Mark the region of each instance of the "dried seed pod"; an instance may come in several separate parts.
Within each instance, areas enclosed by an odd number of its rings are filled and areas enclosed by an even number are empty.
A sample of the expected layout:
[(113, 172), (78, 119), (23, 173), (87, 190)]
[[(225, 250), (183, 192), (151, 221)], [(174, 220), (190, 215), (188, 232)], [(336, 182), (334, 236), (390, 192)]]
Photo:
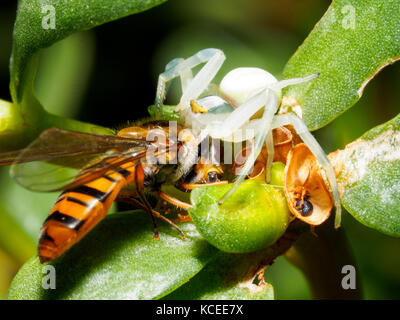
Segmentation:
[(256, 161), (254, 164), (252, 172), (248, 175), (248, 178), (251, 179), (265, 181), (265, 165), (264, 163), (260, 161)]
[[(287, 157), (288, 154), (294, 145), (293, 141), (297, 136), (297, 134), (292, 132), (286, 127), (280, 127), (273, 130), (274, 148), (274, 157), (273, 161), (275, 162), (277, 161), (281, 162), (286, 163)], [(266, 161), (268, 157), (267, 151), (265, 145), (263, 151)]]
[(283, 126), (288, 130), (289, 130), (292, 136), (292, 141), (291, 141), (293, 146), (296, 146), (298, 144), (303, 143), (302, 139), (300, 137), (297, 133), (293, 126), (291, 125), (285, 125), (287, 126)]
[(305, 144), (301, 143), (292, 148), (288, 156), (285, 172), (285, 194), (288, 202), (289, 208), (294, 215), (299, 219), (311, 225), (319, 225), (325, 221), (329, 216), (333, 206), (333, 202), (330, 191), (327, 188), (324, 180), (321, 174), (320, 168), (315, 157)]

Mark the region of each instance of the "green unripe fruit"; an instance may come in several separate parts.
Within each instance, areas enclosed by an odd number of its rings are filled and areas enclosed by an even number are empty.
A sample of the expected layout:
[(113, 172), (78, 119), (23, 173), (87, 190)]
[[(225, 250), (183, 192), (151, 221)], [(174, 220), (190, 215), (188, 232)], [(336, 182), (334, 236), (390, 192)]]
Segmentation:
[(284, 181), (285, 175), (284, 171), (285, 167), (284, 163), (280, 162), (275, 162), (272, 164), (271, 175), (271, 179), (270, 184), (274, 186), (279, 186), (283, 187), (284, 185)]
[(287, 228), (290, 221), (291, 214), (288, 208), (283, 192), (261, 181), (255, 180), (246, 180), (239, 187), (232, 196), (225, 201), (222, 205), (218, 205), (218, 202), (221, 198), (232, 186), (232, 184), (219, 186), (201, 187), (194, 189), (191, 193), (191, 200), (193, 207), (188, 211), (195, 225), (204, 238), (217, 248), (225, 252), (236, 253), (242, 253), (254, 251), (268, 247), (281, 237)]

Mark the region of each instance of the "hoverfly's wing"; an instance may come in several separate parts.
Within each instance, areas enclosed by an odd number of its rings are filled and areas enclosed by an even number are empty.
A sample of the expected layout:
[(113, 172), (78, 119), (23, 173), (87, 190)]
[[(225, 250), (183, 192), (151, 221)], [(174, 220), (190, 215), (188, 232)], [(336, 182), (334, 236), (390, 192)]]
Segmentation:
[[(31, 145), (21, 151), (0, 153), (0, 165), (13, 164), (11, 172), (16, 181), (27, 189), (38, 191), (52, 191), (66, 188), (72, 184), (83, 183), (96, 179), (105, 173), (108, 167), (113, 167), (141, 157), (150, 143), (142, 140), (122, 138), (123, 137), (83, 133), (55, 128), (50, 128), (42, 133)], [(108, 158), (113, 158), (113, 161), (103, 161)]]

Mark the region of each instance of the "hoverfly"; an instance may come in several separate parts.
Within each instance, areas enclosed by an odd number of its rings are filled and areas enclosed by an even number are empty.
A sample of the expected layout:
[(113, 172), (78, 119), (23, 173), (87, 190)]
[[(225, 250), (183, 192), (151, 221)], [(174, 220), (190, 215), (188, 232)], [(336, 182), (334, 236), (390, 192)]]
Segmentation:
[(139, 126), (123, 128), (115, 135), (104, 135), (84, 133), (54, 128), (47, 129), (27, 148), (21, 151), (0, 153), (0, 165), (13, 164), (11, 172), (17, 182), (28, 189), (36, 191), (62, 191), (41, 229), (38, 247), (38, 255), (41, 263), (56, 259), (81, 239), (103, 219), (111, 205), (116, 200), (126, 201), (148, 212), (152, 216), (154, 227), (154, 237), (159, 238), (155, 218), (161, 218), (182, 233), (178, 226), (152, 208), (145, 195), (146, 192), (155, 193), (162, 199), (176, 206), (186, 209), (191, 206), (161, 191), (161, 184), (178, 184), (180, 188), (189, 190), (199, 183), (218, 184), (223, 172), (219, 166), (197, 164), (199, 150), (199, 146), (189, 129), (160, 120), (146, 122)]

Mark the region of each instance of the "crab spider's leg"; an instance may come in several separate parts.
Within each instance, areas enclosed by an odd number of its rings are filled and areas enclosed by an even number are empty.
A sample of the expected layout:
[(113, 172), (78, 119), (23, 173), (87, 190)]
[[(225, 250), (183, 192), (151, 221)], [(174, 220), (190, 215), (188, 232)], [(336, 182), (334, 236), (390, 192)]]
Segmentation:
[[(193, 77), (193, 75), (192, 70), (189, 68), (185, 68), (187, 69), (182, 69), (179, 74), (181, 82), (181, 87), (183, 93), (192, 79)], [(176, 66), (179, 63), (183, 64), (182, 63), (186, 60), (182, 58), (176, 58), (169, 62), (166, 67), (166, 70)]]
[(181, 81), (182, 92), (184, 92), (189, 84), (193, 77), (191, 69), (191, 61), (187, 62), (187, 60), (180, 58), (175, 58), (169, 62), (166, 66), (165, 71), (159, 76), (158, 80), (156, 96), (155, 102), (156, 110), (156, 114), (158, 118), (162, 111), (163, 102), (165, 101), (167, 90), (167, 83), (180, 75)]
[(321, 74), (317, 73), (305, 77), (303, 78), (295, 78), (284, 80), (278, 81), (277, 83), (273, 84), (272, 83), (269, 87), (274, 90), (279, 90), (285, 87), (290, 85), (294, 85), (298, 84), (312, 80), (316, 78)]
[(266, 181), (269, 185), (271, 178), (271, 172), (274, 155), (274, 143), (272, 131), (271, 129), (268, 135), (267, 134), (266, 143), (267, 153), (268, 155), (266, 167)]
[(190, 101), (197, 98), (208, 86), (222, 65), (225, 59), (225, 55), (221, 50), (217, 49), (209, 48), (200, 51), (193, 56), (185, 60), (185, 67), (191, 69), (200, 64), (206, 62), (205, 66), (202, 68), (190, 82), (183, 92), (181, 99), (175, 111), (183, 110), (190, 107)]
[[(245, 125), (248, 120), (258, 111), (266, 105), (268, 99), (267, 90), (263, 90), (241, 105), (229, 114), (223, 121), (218, 123), (215, 125), (211, 125), (205, 128), (205, 132), (214, 138), (220, 139), (227, 138)], [(258, 120), (251, 120), (256, 122)]]
[(335, 174), (332, 165), (324, 152), (319, 144), (314, 137), (308, 130), (307, 126), (305, 124), (301, 119), (296, 116), (292, 114), (284, 114), (282, 115), (278, 115), (274, 118), (273, 125), (274, 128), (289, 124), (293, 126), (297, 133), (303, 141), (315, 156), (324, 170), (330, 185), (333, 196), (336, 209), (335, 223), (335, 227), (338, 228), (341, 222), (341, 206), (339, 193)]
[(260, 152), (268, 134), (270, 133), (273, 119), (274, 115), (277, 111), (279, 106), (278, 102), (278, 98), (275, 93), (270, 90), (269, 88), (264, 91), (267, 95), (267, 103), (265, 104), (264, 111), (263, 115), (261, 119), (260, 126), (257, 131), (253, 145), (250, 154), (240, 172), (234, 184), (230, 190), (223, 196), (219, 202), (221, 205), (225, 200), (231, 196), (240, 184), (245, 178), (251, 170), (255, 160), (258, 156)]
[(179, 66), (183, 64), (184, 60), (183, 58), (175, 58), (167, 64), (163, 73), (159, 75), (156, 94), (155, 102), (156, 114), (156, 118), (158, 118), (162, 112), (162, 107), (166, 97), (167, 89), (167, 83), (171, 80), (180, 75), (179, 70)]

